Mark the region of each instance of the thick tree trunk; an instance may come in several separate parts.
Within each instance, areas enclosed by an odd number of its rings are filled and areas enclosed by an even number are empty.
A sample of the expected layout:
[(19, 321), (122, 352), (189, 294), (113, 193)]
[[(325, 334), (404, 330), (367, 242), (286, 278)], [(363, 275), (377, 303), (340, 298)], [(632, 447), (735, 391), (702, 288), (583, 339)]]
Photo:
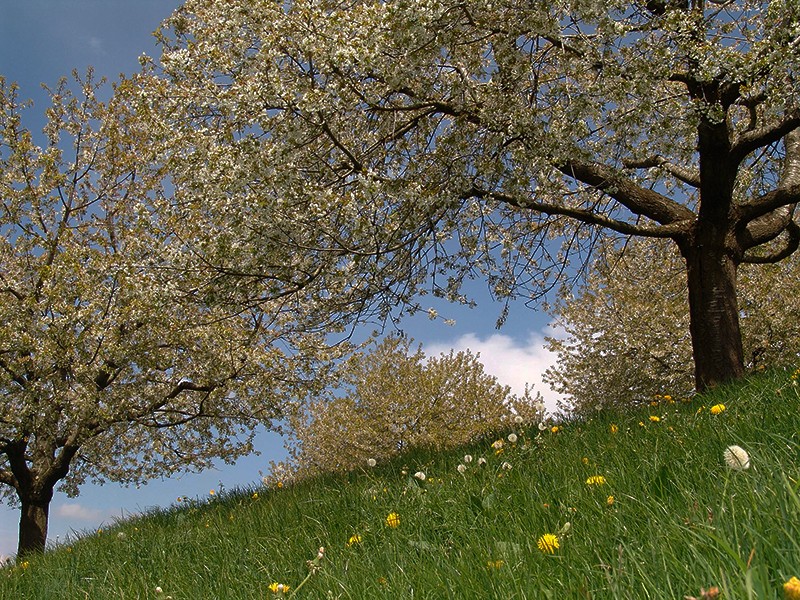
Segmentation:
[(695, 385), (698, 392), (744, 375), (744, 365), (742, 341), (739, 319), (736, 285), (738, 263), (723, 249), (714, 250), (714, 244), (707, 245), (701, 239), (699, 244), (684, 254), (687, 264), (691, 334), (695, 369)]
[(31, 553), (43, 552), (46, 544), (49, 514), (49, 508), (50, 500), (42, 499), (32, 499), (22, 498), (19, 528), (19, 535), (17, 555), (19, 557)]

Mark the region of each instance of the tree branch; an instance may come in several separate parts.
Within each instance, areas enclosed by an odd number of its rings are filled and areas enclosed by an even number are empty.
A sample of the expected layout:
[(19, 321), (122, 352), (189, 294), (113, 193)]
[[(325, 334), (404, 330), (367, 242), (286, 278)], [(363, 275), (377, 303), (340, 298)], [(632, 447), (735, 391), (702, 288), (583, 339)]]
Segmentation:
[(754, 264), (762, 264), (775, 263), (788, 257), (796, 251), (800, 245), (800, 226), (792, 220), (785, 229), (788, 235), (785, 245), (766, 255), (744, 255), (742, 262)]
[(520, 209), (535, 211), (550, 215), (566, 216), (590, 225), (605, 227), (626, 235), (637, 235), (646, 237), (669, 238), (680, 237), (687, 229), (689, 224), (694, 221), (694, 217), (683, 221), (674, 221), (668, 224), (651, 226), (645, 225), (637, 225), (627, 222), (618, 220), (587, 210), (568, 207), (563, 205), (524, 200), (510, 195), (497, 192), (490, 192), (474, 187), (460, 195), (464, 198), (472, 197), (487, 198), (513, 206)]
[(695, 188), (700, 188), (700, 176), (697, 170), (681, 167), (670, 162), (660, 155), (656, 155), (646, 159), (637, 161), (633, 160), (623, 161), (623, 165), (627, 168), (634, 169), (650, 168), (657, 167), (664, 170), (679, 180)]
[(800, 127), (800, 110), (795, 110), (786, 116), (778, 123), (746, 131), (739, 136), (734, 142), (731, 149), (731, 155), (738, 164), (749, 154), (757, 149), (779, 141), (782, 137), (787, 136)]
[(644, 216), (663, 225), (678, 222), (683, 222), (695, 219), (696, 215), (686, 207), (655, 191), (640, 187), (621, 175), (617, 171), (599, 163), (576, 161), (567, 161), (566, 163), (556, 167), (564, 174), (604, 192), (619, 202), (635, 214)]

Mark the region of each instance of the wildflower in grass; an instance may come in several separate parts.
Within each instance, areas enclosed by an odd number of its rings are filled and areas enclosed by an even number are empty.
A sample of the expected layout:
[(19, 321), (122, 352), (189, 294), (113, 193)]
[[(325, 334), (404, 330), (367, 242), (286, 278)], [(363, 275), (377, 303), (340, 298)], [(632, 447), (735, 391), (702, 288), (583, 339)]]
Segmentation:
[(745, 470), (749, 468), (750, 464), (750, 458), (748, 454), (744, 449), (737, 445), (731, 445), (723, 452), (724, 461), (728, 467), (734, 470)]
[(484, 457), (480, 457), (479, 459), (478, 457), (477, 464), (480, 466), (484, 465), (488, 462), (487, 461)]
[(288, 585), (276, 582), (274, 582), (267, 587), (273, 593), (282, 595), (288, 592), (291, 589)]
[(259, 496), (258, 492), (254, 492), (251, 497), (253, 500), (257, 500), (259, 497)]
[(783, 585), (784, 595), (786, 600), (800, 600), (800, 579), (793, 577)]
[(362, 542), (362, 538), (359, 534), (355, 534), (349, 537), (347, 544), (348, 547), (359, 544)]
[(510, 470), (512, 469), (512, 465), (508, 462), (503, 462), (501, 466), (502, 469), (505, 470)]
[(554, 426), (551, 428), (551, 432), (553, 433), (557, 433), (560, 431), (560, 427), (558, 426)]
[(212, 489), (209, 491), (209, 495), (213, 497), (214, 496), (216, 495), (216, 491), (213, 489)]
[(502, 439), (499, 439), (494, 442), (493, 442), (491, 446), (495, 449), (495, 454), (498, 455), (502, 453), (504, 449), (504, 443)]
[(459, 464), (457, 467), (457, 471), (462, 474), (464, 474), (467, 468), (466, 467), (464, 464)]
[(512, 433), (507, 436), (508, 441), (513, 444), (517, 442), (518, 441), (518, 437), (516, 434)]
[(710, 413), (714, 415), (716, 415), (720, 414), (726, 410), (726, 408), (724, 404), (716, 404), (710, 408)]
[(538, 423), (538, 427), (540, 431), (544, 431), (547, 429), (547, 425), (543, 422)]
[(618, 427), (617, 425), (612, 423), (610, 426), (610, 430), (611, 434), (615, 434), (618, 433)]
[(603, 485), (606, 483), (604, 476), (600, 475), (590, 476), (586, 481), (586, 484), (591, 486), (594, 485), (598, 486)]
[(163, 590), (160, 586), (156, 586), (154, 591), (155, 591), (156, 594), (163, 594)]
[(397, 528), (400, 524), (400, 518), (398, 514), (392, 511), (386, 518), (386, 525), (392, 528)]
[(645, 423), (643, 421), (639, 421), (638, 425), (641, 427), (644, 427), (645, 425)]
[(660, 417), (653, 415), (652, 414), (649, 418), (650, 421), (653, 422), (660, 422)]
[(514, 423), (520, 425), (518, 424), (522, 424), (524, 420), (522, 416), (520, 415), (516, 415), (514, 418)]
[(614, 496), (612, 495), (611, 495), (607, 497), (607, 501), (606, 502), (608, 506), (612, 506), (614, 504), (615, 500)]
[(424, 472), (420, 471), (419, 471), (414, 474), (414, 476), (415, 478), (421, 481), (425, 481), (426, 477), (426, 475)]
[(491, 560), (487, 562), (487, 565), (490, 570), (495, 570), (499, 569), (505, 565), (503, 564), (505, 564), (503, 560), (495, 560), (493, 561)]
[(374, 458), (370, 458), (368, 459), (367, 460), (367, 465), (370, 467), (375, 467), (376, 465), (377, 464), (375, 459)]
[(537, 541), (537, 545), (540, 551), (547, 554), (547, 553), (552, 554), (559, 548), (559, 544), (557, 536), (549, 533), (541, 536)]
[(587, 465), (589, 464), (589, 458), (587, 457), (583, 457), (581, 460), (582, 464)]

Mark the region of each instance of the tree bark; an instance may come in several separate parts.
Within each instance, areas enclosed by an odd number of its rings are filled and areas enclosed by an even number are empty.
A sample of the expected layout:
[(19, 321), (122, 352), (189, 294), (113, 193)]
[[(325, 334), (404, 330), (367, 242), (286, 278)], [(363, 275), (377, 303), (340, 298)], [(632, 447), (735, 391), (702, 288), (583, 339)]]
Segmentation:
[(695, 387), (699, 392), (744, 375), (744, 360), (736, 288), (738, 261), (727, 251), (701, 236), (691, 248), (683, 248), (687, 267), (687, 279), (689, 295), (690, 325), (695, 371)]
[(32, 553), (40, 553), (44, 551), (47, 537), (50, 499), (42, 498), (28, 498), (20, 496), (21, 506), (17, 555), (19, 557)]

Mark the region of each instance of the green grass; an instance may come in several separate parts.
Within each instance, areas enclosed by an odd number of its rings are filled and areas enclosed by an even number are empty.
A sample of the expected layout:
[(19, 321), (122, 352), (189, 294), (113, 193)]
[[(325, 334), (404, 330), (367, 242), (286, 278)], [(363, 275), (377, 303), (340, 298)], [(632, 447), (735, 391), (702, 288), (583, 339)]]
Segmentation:
[[(326, 477), (281, 489), (243, 490), (153, 513), (79, 540), (0, 572), (0, 599), (148, 598), (199, 599), (262, 599), (274, 596), (267, 586), (276, 581), (296, 589), (309, 573), (307, 562), (324, 546), (326, 557), (294, 598), (403, 599), (441, 598), (466, 599), (501, 598), (681, 599), (716, 585), (724, 598), (781, 598), (783, 583), (800, 574), (800, 392), (789, 371), (775, 370), (685, 402), (667, 402), (622, 414), (599, 414), (591, 420), (564, 424), (559, 432), (517, 431), (520, 439), (496, 454), (489, 439), (449, 453), (414, 452), (394, 462), (348, 475)], [(722, 452), (733, 443), (745, 448), (751, 457), (750, 469), (736, 472), (726, 467)], [(559, 547), (552, 555), (537, 548), (538, 537), (548, 533), (558, 535)], [(475, 457), (463, 475), (456, 470), (466, 453)], [(385, 519), (392, 511), (401, 518), (398, 528), (388, 527)], [(603, 475), (603, 485), (586, 485), (588, 477)], [(711, 415), (710, 406), (722, 403), (726, 411)], [(413, 478), (417, 470), (428, 475), (423, 483)], [(356, 534), (361, 543), (346, 544)]]

